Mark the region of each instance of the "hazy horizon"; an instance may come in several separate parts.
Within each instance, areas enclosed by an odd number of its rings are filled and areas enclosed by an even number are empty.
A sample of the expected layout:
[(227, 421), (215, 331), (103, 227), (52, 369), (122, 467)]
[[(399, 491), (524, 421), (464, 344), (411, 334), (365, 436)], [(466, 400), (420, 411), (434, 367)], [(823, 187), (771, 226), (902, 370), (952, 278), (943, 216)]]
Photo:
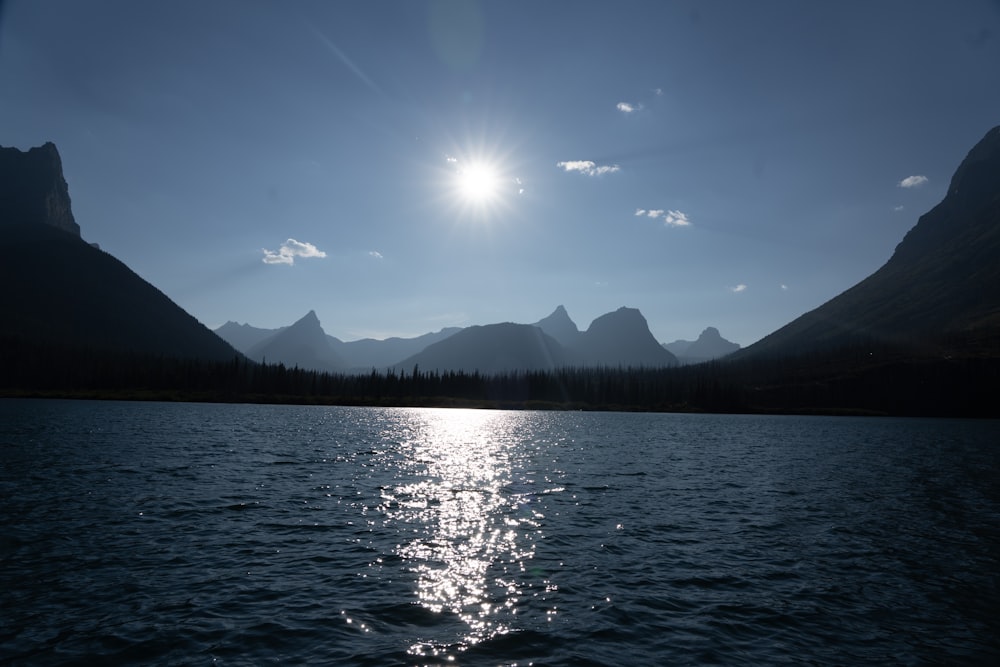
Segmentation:
[(51, 140), (59, 147), (77, 221), (86, 240), (99, 244), (213, 330), (229, 320), (269, 329), (287, 326), (314, 309), (327, 333), (343, 340), (416, 336), (448, 327), (538, 321), (562, 304), (582, 331), (597, 317), (625, 305), (641, 310), (658, 342), (693, 340), (709, 325), (744, 348), (878, 270), (917, 219), (940, 201), (958, 164), (1000, 115), (1000, 4), (991, 0), (814, 4), (791, 2), (508, 2), (262, 3), (180, 1), (166, 5), (107, 0), (93, 2), (8, 0), (0, 5), (0, 144), (25, 150)]

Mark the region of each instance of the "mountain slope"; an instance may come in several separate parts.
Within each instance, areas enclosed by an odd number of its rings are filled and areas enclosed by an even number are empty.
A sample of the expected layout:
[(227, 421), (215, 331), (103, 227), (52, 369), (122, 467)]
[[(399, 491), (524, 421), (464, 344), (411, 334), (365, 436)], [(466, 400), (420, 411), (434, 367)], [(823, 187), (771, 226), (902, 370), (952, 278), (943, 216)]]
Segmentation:
[(51, 226), (35, 224), (0, 228), (0, 311), (0, 335), (42, 346), (46, 345), (112, 352), (129, 352), (179, 358), (231, 360), (237, 353), (233, 348), (113, 256), (89, 245), (76, 236)]
[(941, 203), (922, 216), (898, 246), (889, 261), (875, 273), (838, 296), (734, 355), (738, 358), (801, 353), (870, 341), (933, 353), (948, 338), (949, 347), (975, 348), (979, 353), (998, 356), (1000, 336), (1000, 126), (989, 131), (959, 166)]

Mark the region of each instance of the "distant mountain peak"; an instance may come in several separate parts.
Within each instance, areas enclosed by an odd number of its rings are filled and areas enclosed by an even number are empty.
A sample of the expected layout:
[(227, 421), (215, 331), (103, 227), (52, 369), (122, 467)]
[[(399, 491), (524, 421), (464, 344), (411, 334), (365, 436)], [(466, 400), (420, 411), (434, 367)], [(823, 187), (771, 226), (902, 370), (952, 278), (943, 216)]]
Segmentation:
[(559, 305), (551, 314), (534, 324), (538, 328), (564, 346), (570, 346), (576, 342), (580, 334), (578, 327), (569, 316), (568, 313), (563, 305)]
[(295, 326), (299, 324), (314, 324), (317, 326), (321, 326), (320, 321), (314, 310), (307, 311), (309, 312), (297, 321), (291, 326)]
[(248, 357), (260, 361), (265, 359), (269, 362), (281, 362), (288, 366), (297, 366), (301, 368), (325, 371), (339, 371), (344, 369), (346, 365), (341, 357), (333, 348), (315, 312), (311, 309), (307, 314), (288, 327), (279, 330), (250, 347), (246, 353)]
[(704, 329), (695, 341), (679, 340), (662, 346), (676, 355), (682, 364), (693, 364), (720, 358), (737, 351), (741, 345), (724, 339), (716, 327), (709, 326)]
[(23, 152), (16, 148), (0, 146), (0, 224), (19, 225), (46, 225), (60, 229), (76, 237), (80, 238), (80, 228), (73, 216), (67, 184), (63, 175), (61, 159), (56, 146), (51, 141)]

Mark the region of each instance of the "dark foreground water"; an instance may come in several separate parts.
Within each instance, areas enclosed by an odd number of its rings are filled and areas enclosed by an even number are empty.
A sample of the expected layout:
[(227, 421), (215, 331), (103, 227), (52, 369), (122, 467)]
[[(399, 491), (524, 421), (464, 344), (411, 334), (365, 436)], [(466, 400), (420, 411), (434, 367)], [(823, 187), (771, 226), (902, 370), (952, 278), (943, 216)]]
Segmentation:
[(0, 662), (8, 664), (315, 665), (990, 664), (1000, 660), (1000, 423), (969, 421), (206, 405), (0, 400)]

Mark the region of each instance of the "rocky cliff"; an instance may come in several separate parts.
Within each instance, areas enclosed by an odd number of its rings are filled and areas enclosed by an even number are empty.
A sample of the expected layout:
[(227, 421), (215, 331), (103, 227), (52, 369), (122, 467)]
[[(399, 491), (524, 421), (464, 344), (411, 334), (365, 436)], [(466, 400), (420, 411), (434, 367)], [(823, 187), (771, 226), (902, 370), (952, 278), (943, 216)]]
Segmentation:
[(31, 225), (42, 224), (54, 227), (79, 237), (80, 229), (73, 216), (67, 184), (63, 175), (61, 158), (54, 144), (50, 142), (23, 152), (16, 148), (0, 147), (0, 210), (3, 214), (0, 218), (0, 225)]

